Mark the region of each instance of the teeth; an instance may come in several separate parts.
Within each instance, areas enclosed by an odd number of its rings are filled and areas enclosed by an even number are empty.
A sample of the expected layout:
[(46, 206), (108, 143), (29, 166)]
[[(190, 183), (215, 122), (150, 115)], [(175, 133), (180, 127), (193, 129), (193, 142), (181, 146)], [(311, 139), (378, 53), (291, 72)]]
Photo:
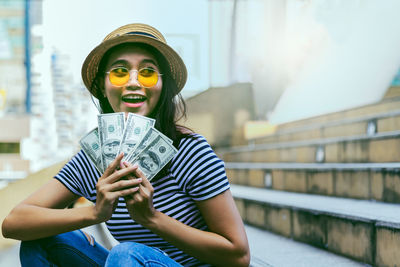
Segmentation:
[(146, 98), (144, 96), (134, 95), (127, 95), (129, 96), (124, 96), (124, 98), (129, 99), (141, 99)]
[(146, 100), (146, 97), (141, 95), (126, 95), (128, 96), (123, 96), (122, 99), (123, 101), (131, 103), (137, 103), (142, 102)]

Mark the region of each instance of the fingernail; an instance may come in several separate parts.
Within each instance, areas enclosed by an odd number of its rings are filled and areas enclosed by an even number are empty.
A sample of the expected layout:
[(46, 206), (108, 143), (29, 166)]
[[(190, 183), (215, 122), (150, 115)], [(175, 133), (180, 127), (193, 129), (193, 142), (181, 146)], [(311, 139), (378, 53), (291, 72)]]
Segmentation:
[(142, 178), (137, 178), (137, 181), (141, 182), (142, 180)]

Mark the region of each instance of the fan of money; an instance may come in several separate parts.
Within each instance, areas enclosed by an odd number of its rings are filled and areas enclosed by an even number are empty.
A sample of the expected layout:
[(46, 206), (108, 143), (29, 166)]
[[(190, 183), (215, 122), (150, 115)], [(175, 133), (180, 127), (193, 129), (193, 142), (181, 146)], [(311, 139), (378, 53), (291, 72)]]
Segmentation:
[(102, 174), (110, 163), (122, 152), (124, 152), (124, 156), (123, 160), (133, 164), (138, 164), (141, 171), (145, 174), (149, 181), (170, 161), (177, 152), (176, 148), (172, 145), (173, 141), (154, 128), (155, 120), (129, 112), (126, 121), (124, 112), (118, 112), (120, 113), (98, 114), (98, 127), (94, 129), (87, 134), (80, 140), (80, 144), (84, 152)]

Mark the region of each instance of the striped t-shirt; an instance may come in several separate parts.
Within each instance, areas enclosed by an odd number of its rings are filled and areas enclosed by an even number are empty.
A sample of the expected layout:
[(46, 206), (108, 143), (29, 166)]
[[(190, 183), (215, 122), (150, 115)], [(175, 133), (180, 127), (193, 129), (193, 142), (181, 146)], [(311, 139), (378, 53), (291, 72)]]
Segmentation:
[[(229, 189), (229, 185), (226, 175), (223, 161), (219, 159), (202, 135), (192, 134), (182, 139), (178, 148), (178, 152), (172, 160), (166, 176), (152, 180), (152, 185), (154, 189), (153, 202), (155, 209), (187, 225), (206, 231), (209, 230), (195, 202), (211, 198)], [(107, 227), (116, 240), (121, 242), (132, 241), (159, 248), (167, 253), (174, 260), (185, 266), (203, 266), (200, 261), (188, 255), (131, 219), (125, 205), (124, 199), (120, 197), (118, 205), (110, 220), (106, 222)], [(96, 183), (101, 175), (82, 150), (65, 165), (55, 177), (75, 194), (82, 196), (95, 203), (96, 199)]]

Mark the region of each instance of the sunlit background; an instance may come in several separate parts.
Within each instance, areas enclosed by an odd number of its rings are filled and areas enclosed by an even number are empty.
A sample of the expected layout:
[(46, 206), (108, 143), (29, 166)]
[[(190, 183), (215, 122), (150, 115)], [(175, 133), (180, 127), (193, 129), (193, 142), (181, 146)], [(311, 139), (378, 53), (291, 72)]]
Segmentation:
[[(262, 124), (261, 131), (267, 132), (280, 124), (358, 107), (380, 101), (391, 86), (400, 86), (400, 24), (399, 20), (400, 0), (226, 0), (143, 0), (0, 0), (0, 123), (0, 187), (68, 158), (79, 149), (78, 140), (96, 125), (96, 110), (81, 80), (81, 66), (86, 56), (109, 32), (122, 25), (134, 22), (151, 24), (162, 32), (170, 45), (181, 55), (188, 68), (188, 81), (182, 93), (188, 101), (189, 116), (187, 124), (204, 135), (218, 148), (233, 145), (225, 138), (239, 127), (248, 136), (257, 136), (258, 128), (252, 132), (250, 125)], [(232, 127), (211, 124), (209, 119), (232, 110), (236, 112)], [(221, 137), (214, 133), (217, 126), (230, 134)], [(237, 95), (243, 100), (234, 100)]]
[[(31, 170), (37, 170), (49, 164), (46, 160), (34, 160), (50, 157), (51, 164), (76, 150), (73, 142), (95, 124), (95, 113), (81, 80), (80, 73), (82, 63), (88, 53), (111, 31), (119, 26), (134, 22), (141, 22), (155, 26), (164, 34), (169, 44), (179, 52), (188, 67), (189, 77), (183, 93), (186, 99), (212, 87), (220, 87), (246, 82), (252, 83), (255, 118), (268, 121), (274, 124), (341, 110), (372, 103), (382, 97), (399, 70), (400, 54), (400, 39), (398, 17), (400, 1), (370, 1), (366, 0), (340, 1), (269, 1), (265, 0), (209, 1), (205, 0), (191, 1), (176, 0), (166, 1), (115, 1), (101, 0), (40, 1), (2, 0), (2, 16), (0, 22), (2, 73), (0, 77), (0, 87), (2, 91), (1, 113), (3, 117), (19, 114), (29, 115), (31, 124), (29, 134), (21, 143), (23, 158), (31, 160)], [(215, 106), (230, 99), (228, 94), (224, 99), (210, 99)]]

